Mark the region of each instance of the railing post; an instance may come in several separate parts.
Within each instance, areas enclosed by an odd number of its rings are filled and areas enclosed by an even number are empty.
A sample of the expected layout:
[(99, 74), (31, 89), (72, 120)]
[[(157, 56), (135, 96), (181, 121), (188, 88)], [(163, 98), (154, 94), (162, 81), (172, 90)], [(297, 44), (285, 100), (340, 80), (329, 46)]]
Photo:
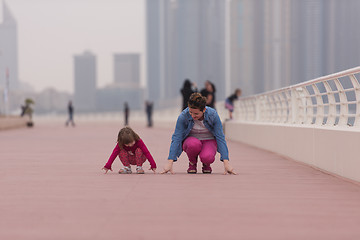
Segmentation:
[(360, 125), (359, 116), (360, 118), (360, 85), (355, 75), (350, 75), (350, 78), (354, 88), (356, 100), (356, 110), (355, 115), (354, 126), (359, 127)]
[(291, 93), (291, 89), (286, 91), (285, 92), (286, 114), (286, 123), (292, 123), (292, 118), (291, 120), (292, 114), (292, 108)]
[(336, 102), (335, 97), (330, 85), (326, 80), (324, 83), (324, 85), (327, 92), (328, 102), (328, 103), (329, 104), (326, 125), (328, 126), (332, 126), (335, 125), (336, 119)]
[(261, 105), (261, 100), (259, 96), (258, 95), (255, 99), (255, 121), (258, 122), (260, 121), (260, 116), (261, 108), (260, 103)]
[(316, 84), (312, 84), (312, 85), (314, 92), (317, 103), (316, 101), (316, 108), (315, 123), (313, 124), (320, 125), (324, 124), (324, 102), (322, 98), (322, 96), (318, 87)]
[(298, 123), (298, 108), (296, 88), (292, 88), (290, 89), (291, 95), (291, 123)]
[(345, 126), (347, 125), (348, 115), (348, 110), (347, 99), (346, 94), (343, 87), (338, 78), (334, 80), (334, 81), (339, 93), (339, 97), (340, 103), (339, 101), (340, 107), (340, 112), (338, 124), (340, 126)]

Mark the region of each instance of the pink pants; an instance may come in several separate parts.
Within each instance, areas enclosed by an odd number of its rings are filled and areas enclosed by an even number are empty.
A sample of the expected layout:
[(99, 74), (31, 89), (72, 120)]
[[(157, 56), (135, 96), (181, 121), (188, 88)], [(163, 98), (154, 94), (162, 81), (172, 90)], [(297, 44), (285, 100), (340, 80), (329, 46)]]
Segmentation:
[(119, 157), (121, 161), (124, 166), (128, 166), (133, 165), (142, 166), (142, 165), (146, 160), (146, 156), (145, 156), (140, 148), (136, 148), (134, 156), (131, 152), (129, 152), (123, 149), (120, 150)]
[(200, 161), (204, 164), (209, 165), (215, 161), (215, 157), (217, 149), (217, 145), (216, 140), (212, 139), (208, 140), (200, 140), (194, 137), (189, 136), (185, 139), (183, 143), (183, 149), (186, 153), (191, 163), (196, 164), (198, 156), (200, 157)]

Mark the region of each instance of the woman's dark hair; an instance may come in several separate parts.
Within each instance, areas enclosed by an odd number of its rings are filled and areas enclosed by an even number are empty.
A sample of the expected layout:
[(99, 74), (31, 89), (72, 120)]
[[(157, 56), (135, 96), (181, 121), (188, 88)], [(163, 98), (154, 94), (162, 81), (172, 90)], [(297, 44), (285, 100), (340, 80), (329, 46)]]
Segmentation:
[(132, 143), (133, 141), (137, 141), (141, 138), (129, 127), (125, 127), (121, 129), (118, 134), (118, 137), (117, 141), (120, 148), (121, 149), (123, 149), (123, 145), (126, 144)]
[(214, 83), (213, 84), (210, 80), (206, 80), (206, 82), (212, 86), (213, 92), (214, 94), (216, 91), (216, 89)]
[(189, 101), (188, 102), (188, 106), (189, 108), (198, 109), (201, 111), (203, 111), (206, 105), (206, 98), (199, 93), (193, 93), (190, 97)]
[(191, 81), (189, 79), (185, 79), (183, 86), (183, 89), (191, 89)]

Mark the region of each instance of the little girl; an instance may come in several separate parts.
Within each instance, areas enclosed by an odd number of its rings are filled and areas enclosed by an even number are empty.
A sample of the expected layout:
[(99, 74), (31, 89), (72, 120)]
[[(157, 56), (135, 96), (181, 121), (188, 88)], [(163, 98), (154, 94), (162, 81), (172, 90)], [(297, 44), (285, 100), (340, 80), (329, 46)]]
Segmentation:
[(155, 174), (156, 170), (156, 164), (152, 156), (148, 150), (146, 146), (140, 137), (129, 127), (124, 127), (119, 131), (118, 135), (117, 144), (114, 149), (107, 163), (102, 169), (105, 170), (105, 175), (110, 169), (112, 172), (111, 166), (117, 156), (119, 156), (120, 160), (124, 166), (119, 172), (119, 174), (130, 174), (132, 173), (130, 165), (136, 165), (136, 172), (139, 174), (144, 174), (144, 171), (142, 167), (147, 158), (151, 166), (149, 170), (152, 170)]
[(232, 114), (234, 110), (234, 100), (237, 100), (241, 95), (241, 89), (237, 88), (234, 93), (235, 94), (233, 94), (226, 99), (225, 104), (225, 108), (228, 109), (229, 113), (230, 120), (231, 119), (233, 118)]

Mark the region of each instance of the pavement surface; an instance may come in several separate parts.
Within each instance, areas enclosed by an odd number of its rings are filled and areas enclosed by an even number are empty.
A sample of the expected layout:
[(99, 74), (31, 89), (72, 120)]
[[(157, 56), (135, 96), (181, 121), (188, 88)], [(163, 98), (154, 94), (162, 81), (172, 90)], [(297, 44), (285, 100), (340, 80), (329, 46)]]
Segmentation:
[[(0, 240), (27, 240), (156, 239), (270, 239), (278, 240), (301, 239), (360, 239), (360, 188), (358, 184), (328, 174), (270, 152), (265, 151), (236, 142), (228, 141), (231, 165), (236, 169), (238, 175), (223, 175), (223, 165), (219, 160), (219, 154), (213, 166), (213, 174), (209, 175), (200, 174), (192, 175), (186, 174), (187, 164), (185, 153), (174, 165), (175, 174), (153, 174), (148, 169), (144, 175), (120, 175), (116, 172), (122, 167), (118, 158), (113, 165), (114, 171), (105, 175), (101, 169), (112, 152), (121, 123), (109, 122), (81, 122), (75, 127), (65, 127), (62, 122), (36, 123), (34, 128), (26, 128), (0, 131)], [(153, 155), (159, 170), (166, 164), (172, 129), (162, 127), (146, 128), (142, 123), (132, 126), (144, 141)], [(149, 168), (147, 161), (144, 166)]]

